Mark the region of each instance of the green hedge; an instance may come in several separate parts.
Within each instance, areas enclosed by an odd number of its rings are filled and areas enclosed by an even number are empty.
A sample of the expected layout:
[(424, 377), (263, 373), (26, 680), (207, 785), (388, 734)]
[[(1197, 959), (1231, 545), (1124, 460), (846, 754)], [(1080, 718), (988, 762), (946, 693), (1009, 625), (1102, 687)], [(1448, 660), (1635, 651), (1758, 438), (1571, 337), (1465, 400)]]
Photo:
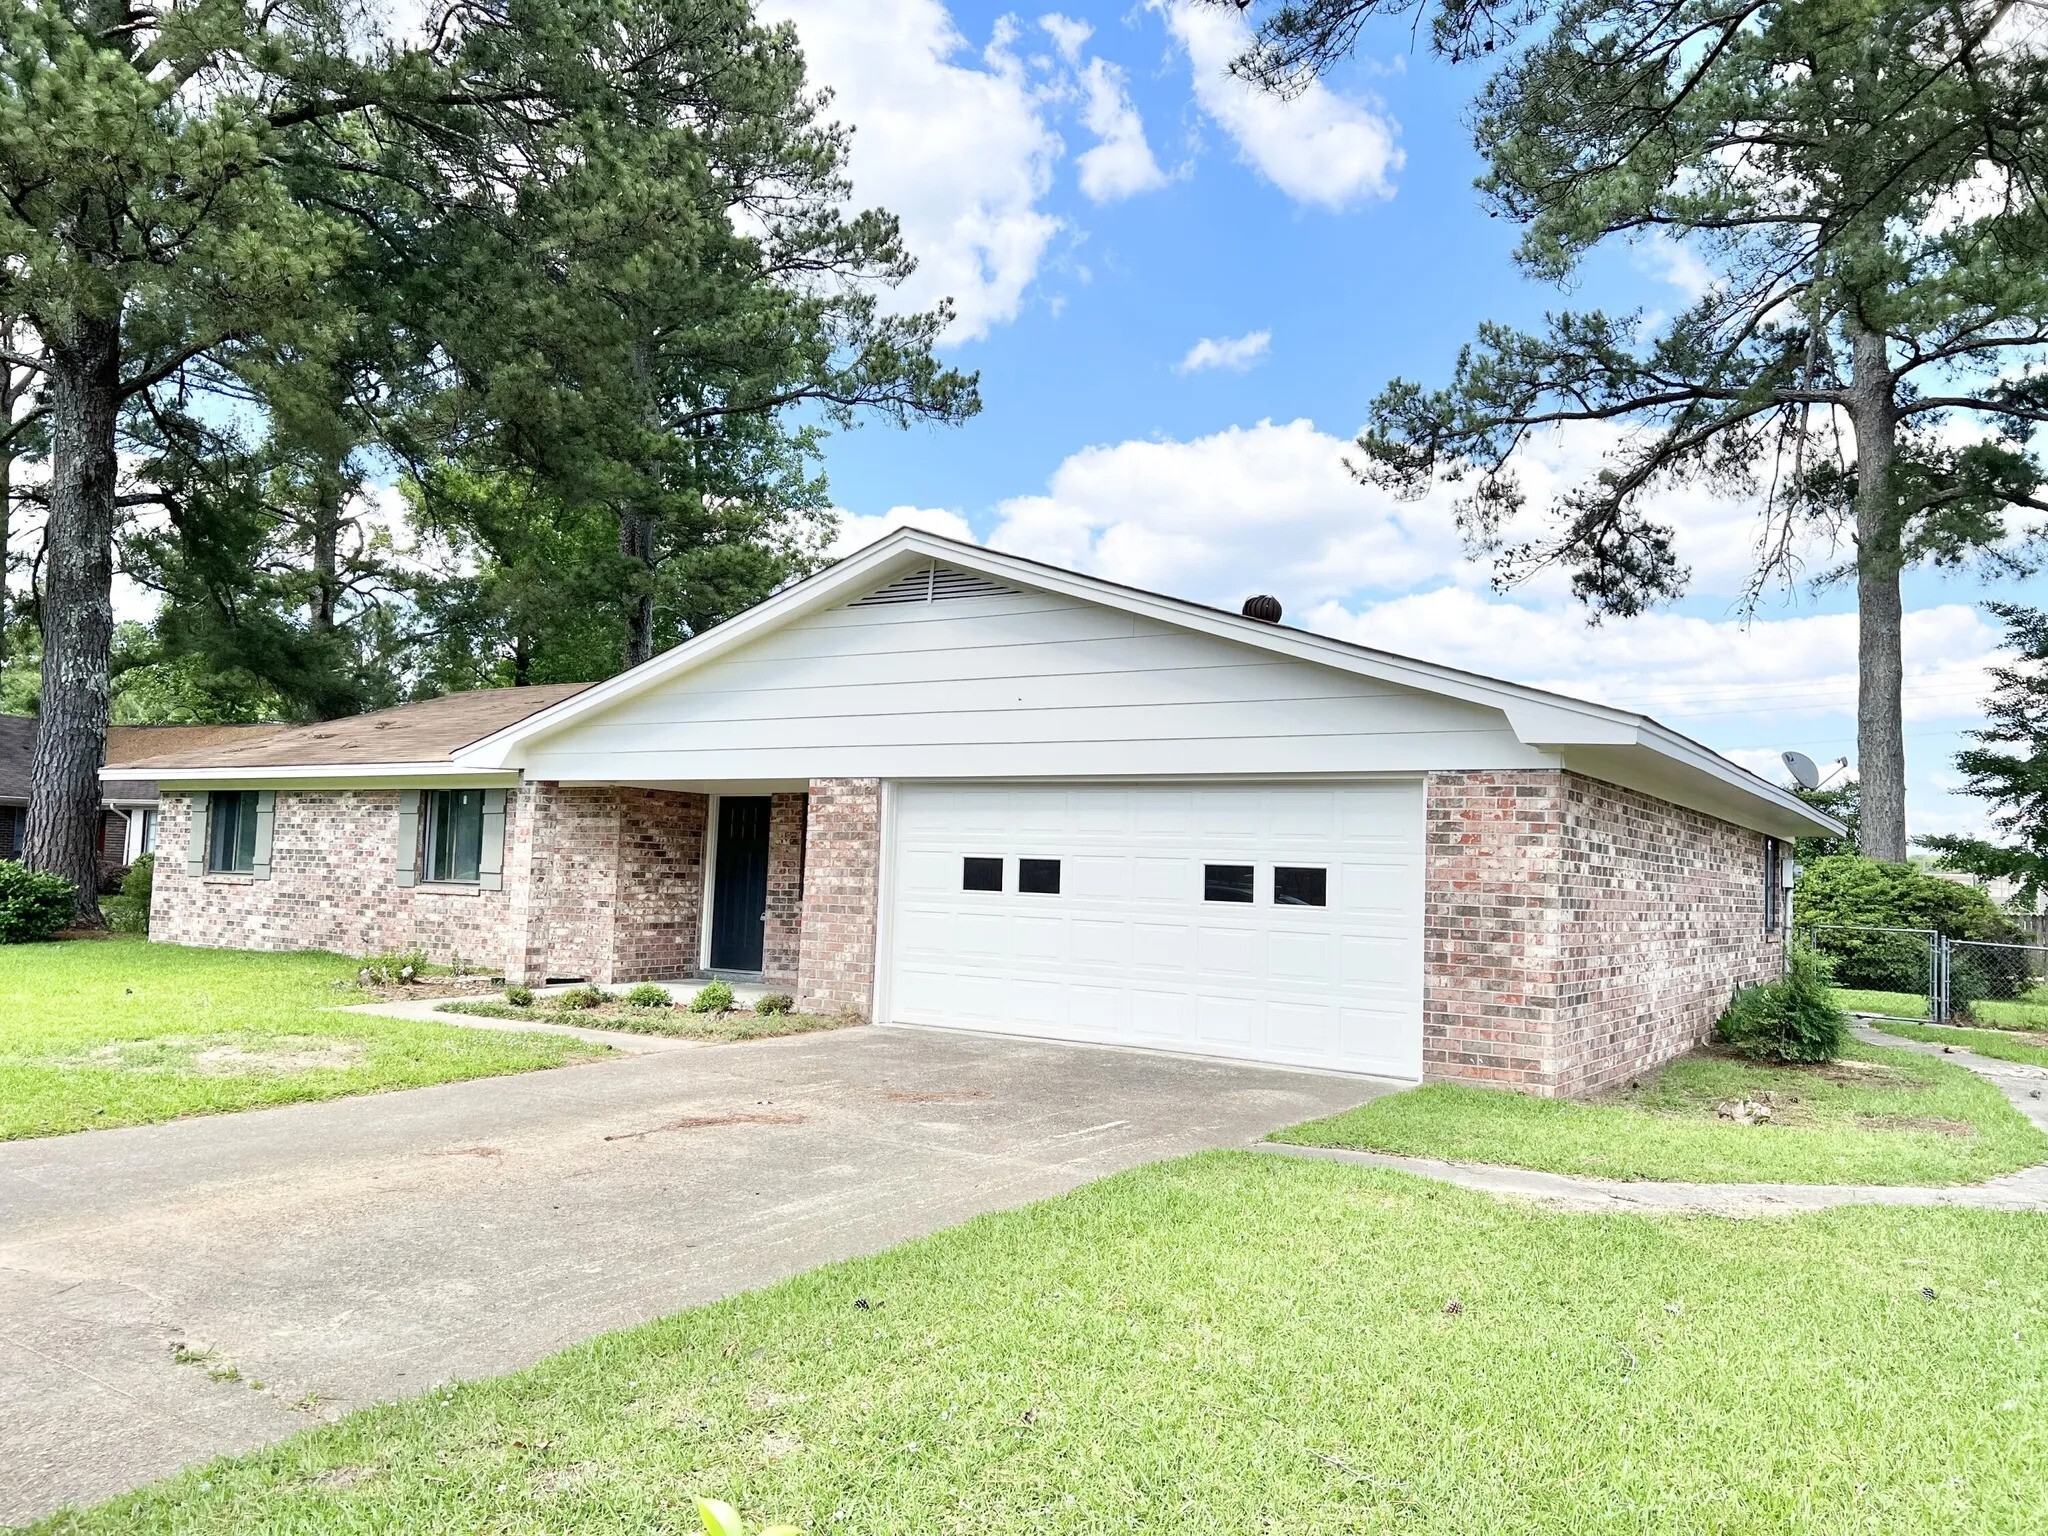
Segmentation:
[(75, 908), (76, 888), (72, 882), (53, 874), (34, 871), (17, 862), (0, 862), (0, 945), (46, 941), (71, 922)]
[[(1950, 939), (1997, 943), (2026, 943), (2028, 935), (1979, 888), (1932, 876), (1915, 867), (1848, 855), (1819, 859), (1801, 869), (1794, 892), (1794, 919), (1802, 931), (1839, 925), (1930, 930)], [(1830, 962), (1836, 984), (1846, 987), (1899, 992), (1924, 992), (1929, 985), (1927, 941), (1911, 935), (1814, 931), (1811, 942)], [(2014, 996), (2026, 982), (2005, 967), (1987, 966), (1967, 952), (1957, 956), (1951, 973), (1951, 997), (1957, 1002)]]

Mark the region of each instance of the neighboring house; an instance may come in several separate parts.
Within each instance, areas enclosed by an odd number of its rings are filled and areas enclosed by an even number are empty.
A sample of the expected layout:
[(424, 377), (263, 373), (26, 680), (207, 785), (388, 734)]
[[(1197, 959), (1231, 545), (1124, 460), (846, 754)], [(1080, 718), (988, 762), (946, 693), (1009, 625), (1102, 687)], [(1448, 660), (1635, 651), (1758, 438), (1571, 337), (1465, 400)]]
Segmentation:
[(409, 949), (501, 967), (512, 981), (681, 979), (718, 972), (786, 985), (809, 1010), (851, 1010), (880, 1021), (1165, 1049), (1314, 1068), (1580, 1092), (1627, 1079), (1703, 1037), (1735, 986), (1779, 971), (1788, 839), (1836, 826), (1786, 792), (1643, 716), (1365, 648), (905, 529), (680, 647), (600, 685), (474, 693), (146, 762), (164, 788), (152, 937), (192, 944), (363, 952)]
[[(103, 774), (103, 800), (98, 836), (102, 878), (111, 882), (144, 853), (153, 851), (157, 816), (157, 784), (146, 778), (120, 778)], [(24, 842), (34, 748), (38, 718), (0, 714), (0, 860), (17, 858)], [(182, 725), (174, 726), (113, 726), (108, 731), (106, 758), (109, 769), (120, 769), (137, 759), (213, 746), (275, 732), (276, 725)]]

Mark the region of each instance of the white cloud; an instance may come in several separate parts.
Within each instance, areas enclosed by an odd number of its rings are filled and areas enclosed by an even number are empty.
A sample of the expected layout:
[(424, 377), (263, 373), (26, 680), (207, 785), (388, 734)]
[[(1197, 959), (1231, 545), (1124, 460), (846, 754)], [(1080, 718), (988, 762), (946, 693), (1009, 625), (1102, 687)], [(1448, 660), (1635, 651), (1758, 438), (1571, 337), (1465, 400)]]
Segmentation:
[(950, 295), (958, 308), (947, 341), (969, 340), (1015, 318), (1061, 221), (1041, 208), (1061, 146), (1019, 64), (1006, 50), (1012, 28), (999, 25), (979, 64), (940, 0), (869, 0), (857, 6), (826, 0), (766, 0), (764, 19), (795, 22), (813, 81), (836, 93), (827, 115), (853, 125), (851, 172), (856, 201), (896, 213), (919, 268), (899, 294), (904, 307), (922, 308)]
[(1405, 157), (1395, 141), (1397, 130), (1391, 119), (1364, 101), (1342, 95), (1318, 81), (1289, 101), (1258, 90), (1229, 75), (1229, 65), (1250, 43), (1249, 25), (1236, 11), (1182, 0), (1148, 0), (1188, 56), (1196, 102), (1235, 142), (1241, 159), (1295, 201), (1340, 210), (1374, 198), (1390, 197)]
[(1084, 95), (1083, 121), (1099, 142), (1079, 156), (1076, 163), (1081, 189), (1095, 203), (1115, 202), (1165, 185), (1169, 179), (1159, 165), (1146, 138), (1143, 122), (1129, 95), (1124, 71), (1098, 57), (1090, 59), (1079, 76)]
[(1051, 38), (1059, 52), (1069, 65), (1079, 67), (1081, 49), (1094, 34), (1094, 28), (1090, 23), (1055, 12), (1042, 15), (1039, 19), (1039, 25)]
[(840, 511), (837, 534), (829, 550), (830, 556), (835, 559), (854, 553), (899, 527), (913, 527), (969, 542), (978, 542), (965, 518), (949, 509), (899, 505), (878, 516), (862, 516)]
[(1188, 351), (1177, 366), (1177, 371), (1184, 374), (1218, 368), (1234, 371), (1245, 371), (1264, 359), (1269, 350), (1271, 337), (1270, 330), (1260, 330), (1235, 337), (1201, 338)]

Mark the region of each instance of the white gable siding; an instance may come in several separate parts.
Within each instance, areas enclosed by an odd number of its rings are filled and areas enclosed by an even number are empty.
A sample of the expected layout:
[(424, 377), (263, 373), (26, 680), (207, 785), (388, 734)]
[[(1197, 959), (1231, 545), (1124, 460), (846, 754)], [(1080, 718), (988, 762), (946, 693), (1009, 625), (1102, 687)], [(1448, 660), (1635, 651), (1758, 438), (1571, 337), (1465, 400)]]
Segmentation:
[(801, 621), (524, 747), (520, 764), (533, 779), (676, 782), (827, 777), (893, 778), (1382, 772), (1545, 766), (1553, 760), (1520, 743), (1498, 711), (1261, 652), (1070, 598), (1026, 593), (937, 603), (836, 608)]

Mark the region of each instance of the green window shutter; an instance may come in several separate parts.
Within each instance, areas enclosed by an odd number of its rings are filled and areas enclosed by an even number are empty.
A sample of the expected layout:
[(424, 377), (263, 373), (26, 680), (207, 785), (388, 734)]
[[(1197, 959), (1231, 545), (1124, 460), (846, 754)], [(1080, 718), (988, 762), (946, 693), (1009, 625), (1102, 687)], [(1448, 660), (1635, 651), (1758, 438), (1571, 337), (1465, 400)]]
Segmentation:
[(191, 809), (186, 862), (187, 877), (198, 877), (206, 874), (210, 840), (210, 812), (211, 795), (202, 791), (189, 796)]
[(490, 890), (502, 890), (507, 792), (502, 789), (488, 789), (483, 792), (483, 814), (479, 872), (480, 888)]
[(276, 796), (274, 790), (263, 790), (256, 793), (256, 823), (251, 873), (258, 879), (270, 879), (272, 867), (272, 849)]
[(417, 789), (401, 789), (398, 793), (398, 816), (396, 858), (396, 883), (401, 887), (412, 887), (418, 883), (418, 868), (420, 845), (420, 819), (422, 792)]

